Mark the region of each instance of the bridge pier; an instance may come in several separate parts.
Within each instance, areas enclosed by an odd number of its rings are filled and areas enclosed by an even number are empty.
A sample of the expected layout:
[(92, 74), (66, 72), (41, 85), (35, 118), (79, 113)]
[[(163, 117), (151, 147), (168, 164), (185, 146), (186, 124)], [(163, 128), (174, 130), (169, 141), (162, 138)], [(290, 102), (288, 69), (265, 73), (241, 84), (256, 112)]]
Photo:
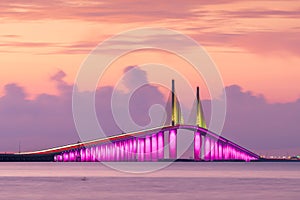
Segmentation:
[(108, 145), (107, 143), (108, 149), (108, 161), (113, 161), (113, 147), (111, 143), (109, 143)]
[(177, 159), (177, 129), (171, 129), (169, 132), (169, 158), (172, 159)]
[(206, 161), (210, 161), (211, 159), (211, 144), (210, 139), (206, 134), (205, 139), (205, 149), (204, 156), (205, 154), (204, 159)]
[(117, 141), (114, 143), (115, 151), (115, 161), (120, 161), (120, 150), (119, 141)]
[(90, 147), (91, 158), (91, 162), (95, 162), (96, 161), (95, 154), (95, 149), (92, 145), (92, 147)]
[(194, 134), (194, 160), (196, 161), (200, 161), (201, 159), (201, 145), (202, 141), (201, 140), (201, 133), (198, 131), (197, 130)]
[(223, 160), (223, 148), (222, 141), (219, 140), (218, 143), (218, 156), (219, 154), (218, 158), (219, 160)]
[(164, 159), (164, 147), (165, 149), (164, 144), (164, 133), (165, 132), (161, 131), (157, 134), (158, 139), (157, 137), (158, 151), (158, 160), (163, 159)]
[(85, 161), (85, 151), (82, 147), (80, 150), (80, 161), (83, 162)]
[(90, 149), (88, 148), (86, 148), (86, 162), (90, 162), (91, 161), (90, 156)]
[(63, 160), (64, 162), (68, 162), (69, 161), (69, 157), (67, 152), (63, 153)]
[(138, 138), (134, 138), (133, 141), (133, 157), (134, 161), (137, 161), (138, 160), (137, 147)]
[(70, 162), (74, 162), (75, 160), (75, 155), (74, 151), (70, 151), (69, 154), (69, 160)]
[(215, 158), (215, 150), (214, 152), (215, 144), (215, 139), (214, 138), (210, 138), (210, 149), (209, 147), (210, 151), (210, 159), (212, 162)]
[(110, 154), (109, 158), (110, 156), (109, 161), (114, 161), (114, 159), (115, 149), (113, 143), (110, 143), (109, 146), (109, 156)]
[(138, 138), (138, 161), (142, 161), (141, 162), (145, 161), (145, 139), (143, 138)]
[(151, 161), (151, 136), (147, 135), (145, 139), (145, 161)]
[(100, 146), (100, 150), (101, 154), (100, 159), (101, 161), (105, 161), (106, 157), (105, 153), (106, 154), (105, 144), (103, 144)]
[(219, 160), (219, 152), (218, 139), (216, 139), (214, 143), (214, 153), (215, 151), (214, 156), (215, 154), (214, 160)]
[(132, 161), (133, 160), (132, 155), (132, 147), (133, 149), (132, 145), (132, 141), (131, 137), (128, 141), (128, 161)]
[(96, 157), (96, 161), (100, 161), (101, 152), (100, 151), (100, 145), (98, 146), (96, 146), (96, 153), (95, 151)]
[(124, 143), (124, 161), (128, 161), (128, 157), (129, 153), (128, 155), (129, 149), (129, 147), (128, 140), (125, 140)]
[(159, 134), (155, 133), (154, 134), (153, 133), (151, 137), (152, 145), (152, 149), (151, 147), (152, 152), (151, 155), (152, 159), (150, 160), (155, 161), (159, 160), (158, 159), (158, 144), (157, 135)]

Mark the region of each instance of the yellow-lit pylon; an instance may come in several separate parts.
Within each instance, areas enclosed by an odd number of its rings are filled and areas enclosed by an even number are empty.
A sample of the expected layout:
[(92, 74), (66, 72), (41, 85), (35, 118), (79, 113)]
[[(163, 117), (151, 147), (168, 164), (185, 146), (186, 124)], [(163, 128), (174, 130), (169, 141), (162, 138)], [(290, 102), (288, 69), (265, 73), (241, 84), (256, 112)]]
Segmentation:
[(199, 87), (197, 87), (197, 92), (196, 96), (197, 100), (197, 114), (196, 125), (203, 128), (207, 129), (207, 126), (205, 121), (204, 114), (202, 106), (200, 99), (200, 96)]
[(181, 113), (181, 109), (176, 95), (175, 92), (175, 82), (176, 81), (172, 80), (172, 101), (171, 99), (172, 103), (172, 125), (175, 126), (173, 125), (183, 124), (184, 122), (183, 123), (183, 118)]

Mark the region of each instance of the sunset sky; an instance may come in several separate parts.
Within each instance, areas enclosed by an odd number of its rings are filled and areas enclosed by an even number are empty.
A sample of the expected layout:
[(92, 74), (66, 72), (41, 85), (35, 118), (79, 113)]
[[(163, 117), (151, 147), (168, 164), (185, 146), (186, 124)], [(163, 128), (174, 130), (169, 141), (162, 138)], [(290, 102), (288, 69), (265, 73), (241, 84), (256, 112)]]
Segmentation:
[[(22, 90), (25, 99), (29, 101), (35, 101), (41, 93), (58, 97), (62, 92), (58, 84), (73, 85), (77, 73), (83, 61), (94, 47), (102, 41), (120, 32), (143, 27), (159, 27), (171, 29), (178, 31), (191, 37), (204, 47), (219, 69), (226, 87), (232, 87), (230, 91), (252, 96), (254, 98), (263, 98), (264, 104), (269, 106), (280, 105), (289, 105), (293, 116), (299, 116), (300, 92), (300, 2), (296, 0), (215, 0), (167, 1), (121, 0), (108, 1), (90, 0), (53, 0), (49, 1), (35, 0), (2, 0), (0, 5), (0, 108), (5, 106), (3, 98), (8, 96), (9, 91)], [(157, 53), (137, 52), (136, 55), (130, 55), (115, 62), (115, 77), (119, 76), (127, 66), (140, 65), (147, 61), (166, 64), (175, 68), (185, 66), (171, 55), (163, 56)], [(6, 139), (14, 144), (0, 148), (0, 151), (14, 151), (19, 140), (25, 140), (26, 135), (20, 136), (17, 130), (8, 128), (1, 134), (18, 135), (18, 139)], [(52, 143), (35, 147), (25, 142), (24, 148), (28, 150), (56, 145)], [(4, 119), (8, 117), (6, 112), (0, 110), (0, 124), (4, 124)], [(294, 127), (291, 138), (299, 139), (299, 128)], [(115, 83), (107, 77), (101, 86), (111, 86)], [(268, 149), (276, 150), (281, 148), (275, 144)], [(298, 120), (290, 117), (288, 113), (285, 121)], [(264, 150), (262, 146), (249, 146), (255, 149)], [(295, 144), (289, 148), (299, 150), (299, 145)], [(65, 75), (53, 78), (59, 71)], [(209, 99), (208, 94), (204, 93), (204, 98)], [(23, 120), (16, 119), (16, 123)]]

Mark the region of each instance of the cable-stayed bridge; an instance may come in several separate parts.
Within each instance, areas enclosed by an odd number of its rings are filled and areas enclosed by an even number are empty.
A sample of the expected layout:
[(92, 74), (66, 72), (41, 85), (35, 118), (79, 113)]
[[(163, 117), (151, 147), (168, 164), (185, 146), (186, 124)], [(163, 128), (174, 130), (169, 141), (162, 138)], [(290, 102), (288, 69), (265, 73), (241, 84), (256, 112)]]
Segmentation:
[(179, 158), (178, 151), (178, 144), (181, 142), (178, 138), (178, 133), (182, 130), (193, 133), (193, 150), (190, 156), (194, 161), (241, 160), (248, 161), (260, 159), (260, 156), (246, 149), (231, 141), (208, 130), (205, 120), (199, 93), (199, 89), (197, 86), (196, 99), (196, 121), (195, 125), (188, 125), (183, 123), (180, 107), (175, 92), (175, 84), (173, 79), (172, 83), (171, 104), (171, 117), (169, 125), (141, 131), (126, 133), (105, 138), (58, 147), (39, 151), (20, 153), (23, 155), (40, 155), (44, 154), (53, 155), (53, 161), (60, 162), (88, 162), (109, 161), (113, 162), (124, 161), (134, 161), (138, 162), (151, 161), (175, 160)]

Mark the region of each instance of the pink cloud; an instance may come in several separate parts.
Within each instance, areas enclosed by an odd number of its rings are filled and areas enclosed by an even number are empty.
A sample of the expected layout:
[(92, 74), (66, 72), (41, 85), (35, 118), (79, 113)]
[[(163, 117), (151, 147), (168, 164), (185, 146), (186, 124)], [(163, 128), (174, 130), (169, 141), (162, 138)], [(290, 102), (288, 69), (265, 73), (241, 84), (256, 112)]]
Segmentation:
[(258, 54), (268, 55), (289, 54), (300, 55), (300, 42), (299, 35), (300, 37), (300, 32), (294, 32), (284, 31), (282, 32), (256, 32), (243, 34), (238, 36), (232, 40), (232, 45), (243, 48), (251, 52)]
[[(76, 19), (93, 21), (98, 20), (115, 21), (140, 21), (159, 20), (163, 18), (168, 19), (190, 19), (199, 15), (200, 13), (192, 11), (196, 8), (200, 9), (203, 5), (220, 4), (225, 4), (235, 2), (237, 0), (213, 0), (209, 1), (201, 0), (193, 0), (188, 2), (178, 1), (180, 0), (170, 2), (168, 1), (163, 1), (157, 2), (153, 7), (153, 3), (145, 0), (135, 1), (126, 0), (106, 1), (98, 1), (94, 0), (88, 1), (69, 1), (55, 0), (46, 3), (42, 1), (29, 1), (21, 0), (13, 1), (9, 0), (0, 3), (0, 7), (1, 11), (0, 16), (9, 19), (35, 20), (48, 19)], [(205, 12), (204, 9), (201, 13)]]

